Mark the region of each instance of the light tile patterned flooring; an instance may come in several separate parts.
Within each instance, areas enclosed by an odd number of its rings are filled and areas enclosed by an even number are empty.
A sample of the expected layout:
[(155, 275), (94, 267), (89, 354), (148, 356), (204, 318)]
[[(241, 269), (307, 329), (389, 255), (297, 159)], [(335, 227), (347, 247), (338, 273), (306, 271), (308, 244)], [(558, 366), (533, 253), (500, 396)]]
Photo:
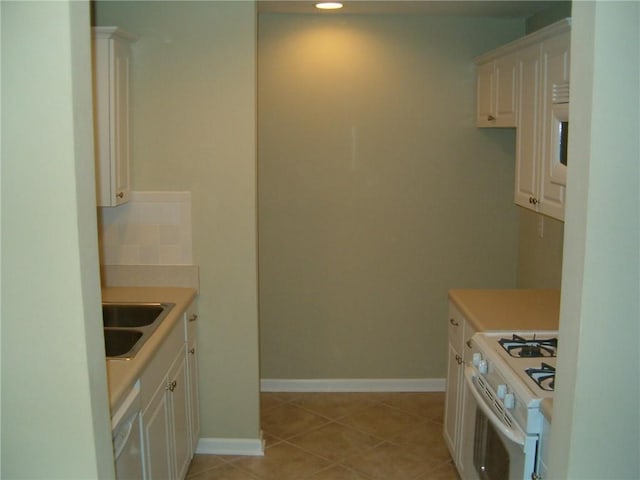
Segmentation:
[(261, 393), (261, 426), (267, 444), (264, 457), (195, 455), (187, 475), (187, 480), (457, 480), (457, 475), (442, 435), (444, 402), (444, 393)]

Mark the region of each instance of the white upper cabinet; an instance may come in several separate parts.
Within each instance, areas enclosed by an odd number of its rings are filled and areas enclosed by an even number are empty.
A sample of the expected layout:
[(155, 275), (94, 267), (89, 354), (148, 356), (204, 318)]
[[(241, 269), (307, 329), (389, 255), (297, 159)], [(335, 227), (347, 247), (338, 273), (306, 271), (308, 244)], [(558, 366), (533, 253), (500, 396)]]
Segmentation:
[(541, 59), (541, 48), (540, 44), (534, 44), (521, 52), (519, 60), (520, 83), (519, 88), (519, 127), (517, 133), (516, 152), (515, 187), (515, 203), (526, 208), (534, 208), (533, 199), (538, 197), (538, 174), (539, 140), (541, 136), (539, 116), (541, 85), (540, 63)]
[(570, 19), (565, 19), (477, 58), (478, 78), (477, 126), (517, 126), (516, 144), (515, 204), (560, 220), (564, 220), (569, 112)]
[(568, 136), (570, 32), (566, 24), (566, 29), (531, 46), (524, 50), (520, 57), (519, 125), (516, 142), (516, 160), (515, 203), (521, 206), (560, 220), (564, 220), (566, 174), (566, 147)]
[(518, 80), (517, 59), (516, 55), (505, 55), (497, 58), (488, 60), (484, 57), (477, 66), (477, 98), (476, 127), (515, 127), (517, 120), (517, 84)]
[(130, 52), (129, 45), (136, 37), (116, 27), (93, 27), (94, 126), (96, 161), (96, 183), (97, 205), (110, 207), (119, 205), (128, 201), (130, 193), (130, 155), (129, 151), (130, 123)]
[(539, 212), (564, 221), (565, 197), (569, 111), (570, 31), (544, 41), (542, 48), (542, 65), (543, 85), (541, 125), (542, 134), (540, 166)]

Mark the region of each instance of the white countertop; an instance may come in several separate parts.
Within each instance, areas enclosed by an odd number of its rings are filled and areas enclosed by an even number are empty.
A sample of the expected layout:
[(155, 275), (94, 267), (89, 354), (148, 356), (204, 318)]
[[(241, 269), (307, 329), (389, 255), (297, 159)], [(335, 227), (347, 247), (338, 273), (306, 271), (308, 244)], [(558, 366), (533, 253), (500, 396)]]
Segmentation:
[(196, 289), (192, 288), (162, 287), (108, 287), (102, 289), (102, 300), (106, 302), (147, 302), (174, 303), (175, 305), (149, 339), (132, 359), (126, 360), (107, 360), (107, 372), (111, 411), (116, 409), (132, 386), (153, 357), (159, 346), (171, 331), (175, 324), (182, 319), (182, 314), (189, 306), (195, 298), (197, 293)]

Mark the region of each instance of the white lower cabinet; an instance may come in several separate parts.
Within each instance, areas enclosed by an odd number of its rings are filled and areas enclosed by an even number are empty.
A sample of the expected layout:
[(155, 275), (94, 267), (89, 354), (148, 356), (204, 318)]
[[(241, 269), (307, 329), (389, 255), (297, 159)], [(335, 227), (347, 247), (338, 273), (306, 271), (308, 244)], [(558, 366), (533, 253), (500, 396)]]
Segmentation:
[(197, 378), (192, 374), (193, 370), (190, 349), (191, 345), (195, 345), (195, 330), (189, 342), (185, 334), (189, 329), (187, 324), (188, 320), (185, 313), (182, 321), (175, 326), (141, 377), (143, 407), (142, 416), (144, 454), (144, 480), (181, 480), (185, 477), (195, 449), (194, 441), (199, 431), (199, 424), (194, 423), (194, 419), (198, 419), (197, 404), (193, 402), (193, 391), (197, 391)]
[(193, 455), (196, 451), (199, 438), (200, 428), (199, 403), (198, 378), (197, 341), (197, 321), (198, 316), (197, 309), (197, 305), (195, 301), (187, 311), (185, 318), (187, 346), (187, 363), (189, 379), (189, 390), (188, 394), (191, 454)]
[(464, 378), (464, 363), (470, 360), (470, 347), (469, 342), (475, 330), (452, 302), (449, 307), (448, 334), (449, 339), (448, 348), (448, 365), (445, 402), (444, 433), (445, 440), (460, 475), (464, 478), (462, 458), (462, 444), (464, 437), (467, 433), (462, 431), (466, 390)]

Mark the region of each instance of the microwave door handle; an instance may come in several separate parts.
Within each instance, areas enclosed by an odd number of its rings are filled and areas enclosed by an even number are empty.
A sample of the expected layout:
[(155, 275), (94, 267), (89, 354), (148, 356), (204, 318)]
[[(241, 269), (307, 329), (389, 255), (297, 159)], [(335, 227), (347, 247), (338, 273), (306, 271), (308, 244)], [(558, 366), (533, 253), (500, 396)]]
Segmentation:
[(504, 434), (507, 438), (516, 444), (524, 446), (525, 442), (525, 439), (523, 434), (511, 428), (504, 424), (485, 402), (476, 388), (473, 381), (474, 375), (474, 370), (471, 366), (466, 366), (464, 372), (465, 377), (468, 389), (474, 397), (478, 405), (494, 427)]

